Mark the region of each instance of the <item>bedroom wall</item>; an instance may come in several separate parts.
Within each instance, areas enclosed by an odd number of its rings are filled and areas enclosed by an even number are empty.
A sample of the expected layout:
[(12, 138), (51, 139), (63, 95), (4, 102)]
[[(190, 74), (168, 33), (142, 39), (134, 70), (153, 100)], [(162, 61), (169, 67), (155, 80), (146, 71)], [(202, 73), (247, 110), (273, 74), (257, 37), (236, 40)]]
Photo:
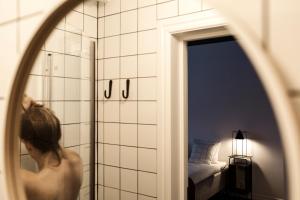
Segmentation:
[(236, 42), (232, 41), (227, 41), (219, 43), (197, 45), (188, 47), (189, 55), (189, 142), (191, 143), (194, 138), (198, 138), (210, 141), (220, 140), (222, 144), (220, 151), (219, 159), (228, 162), (228, 157), (231, 153), (231, 131), (238, 129), (249, 131), (249, 138), (251, 139), (253, 160), (254, 161), (253, 172), (253, 192), (257, 198), (283, 198), (285, 193), (283, 155), (279, 134), (275, 119), (266, 94), (253, 68)]

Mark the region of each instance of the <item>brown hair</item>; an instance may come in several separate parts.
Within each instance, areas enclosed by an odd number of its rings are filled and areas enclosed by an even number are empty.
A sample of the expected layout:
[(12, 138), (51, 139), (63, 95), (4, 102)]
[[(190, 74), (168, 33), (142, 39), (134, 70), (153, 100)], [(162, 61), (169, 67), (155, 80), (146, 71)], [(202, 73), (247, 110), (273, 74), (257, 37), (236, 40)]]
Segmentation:
[(22, 115), (21, 126), (20, 138), (27, 142), (28, 142), (43, 153), (50, 152), (50, 151), (54, 152), (60, 163), (61, 157), (59, 153), (60, 149), (59, 141), (61, 137), (61, 131), (60, 124), (59, 120), (50, 109), (46, 108), (38, 104), (34, 104), (28, 108)]

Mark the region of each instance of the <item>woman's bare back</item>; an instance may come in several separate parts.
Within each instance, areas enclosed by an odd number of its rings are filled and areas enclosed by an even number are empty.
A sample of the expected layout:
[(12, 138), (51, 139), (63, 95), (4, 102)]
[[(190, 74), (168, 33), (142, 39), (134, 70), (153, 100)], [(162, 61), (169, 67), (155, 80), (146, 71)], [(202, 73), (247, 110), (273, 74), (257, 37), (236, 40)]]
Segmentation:
[(46, 167), (39, 172), (38, 173), (34, 173), (23, 170), (22, 173), (26, 192), (28, 199), (33, 200), (76, 200), (79, 193), (82, 180), (82, 165), (80, 157), (75, 153), (71, 151), (67, 150), (63, 150), (61, 162), (58, 166), (50, 167)]

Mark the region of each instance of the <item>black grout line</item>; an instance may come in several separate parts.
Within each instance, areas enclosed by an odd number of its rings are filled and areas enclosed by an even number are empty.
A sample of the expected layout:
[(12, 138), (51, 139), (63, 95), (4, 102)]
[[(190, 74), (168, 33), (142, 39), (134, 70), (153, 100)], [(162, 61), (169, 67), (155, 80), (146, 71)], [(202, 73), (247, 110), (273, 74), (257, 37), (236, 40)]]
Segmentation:
[(121, 57), (121, 58), (125, 57), (140, 56), (144, 55), (157, 54), (156, 50), (155, 52), (151, 52), (141, 53), (134, 54), (126, 55), (121, 56), (123, 55), (111, 57), (104, 57), (96, 60), (101, 60), (110, 59), (117, 58)]
[(147, 173), (156, 175), (159, 173), (155, 172), (148, 171), (137, 169), (139, 168), (135, 169), (129, 168), (118, 166), (117, 166), (106, 164), (104, 162), (102, 163), (96, 163), (98, 164), (106, 167), (110, 167), (117, 168), (121, 171), (121, 169), (134, 171), (139, 172)]
[(49, 77), (49, 75), (35, 74), (30, 73), (29, 75), (31, 76), (42, 77), (48, 77), (57, 78), (70, 79), (84, 81), (88, 81), (91, 79), (89, 78), (81, 78), (75, 77), (61, 76), (54, 75), (52, 76), (50, 75)]
[(101, 185), (99, 186), (101, 186), (112, 189), (119, 190), (123, 192), (131, 193), (134, 194), (148, 197), (153, 198), (155, 198), (156, 200), (157, 197), (144, 194), (136, 192), (129, 191), (127, 190), (121, 189), (121, 187), (119, 188), (109, 186)]
[(137, 146), (128, 145), (118, 144), (103, 142), (98, 142), (98, 144), (107, 145), (115, 146), (124, 147), (128, 147), (140, 149), (155, 150), (157, 150), (157, 148), (153, 148), (140, 146), (137, 145)]

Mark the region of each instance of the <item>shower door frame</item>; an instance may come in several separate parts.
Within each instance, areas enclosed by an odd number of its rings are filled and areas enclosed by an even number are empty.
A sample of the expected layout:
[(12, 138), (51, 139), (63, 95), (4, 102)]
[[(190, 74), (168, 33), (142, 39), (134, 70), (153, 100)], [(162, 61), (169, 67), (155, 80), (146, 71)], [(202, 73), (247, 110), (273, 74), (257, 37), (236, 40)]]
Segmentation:
[(279, 127), (285, 154), (285, 158), (289, 198), (294, 199), (300, 198), (300, 193), (297, 188), (300, 183), (300, 176), (297, 170), (297, 160), (299, 153), (297, 148), (287, 148), (290, 146), (296, 147), (300, 145), (294, 139), (293, 141), (285, 139), (286, 137), (293, 138), (300, 132), (297, 122), (297, 116), (287, 93), (287, 86), (282, 80), (269, 56), (265, 52), (261, 43), (257, 42), (243, 25), (237, 22), (230, 21), (230, 26), (228, 27), (223, 18), (214, 10), (207, 11), (181, 16), (171, 19), (162, 20), (158, 25), (158, 36), (159, 40), (158, 53), (158, 71), (159, 83), (157, 88), (158, 94), (158, 180), (157, 191), (159, 200), (186, 200), (188, 183), (187, 178), (188, 171), (187, 167), (188, 155), (188, 125), (187, 121), (188, 117), (188, 100), (187, 92), (188, 88), (187, 75), (187, 42), (196, 40), (224, 36), (230, 35), (228, 29), (236, 37), (239, 44), (246, 53), (259, 77), (270, 100)]

